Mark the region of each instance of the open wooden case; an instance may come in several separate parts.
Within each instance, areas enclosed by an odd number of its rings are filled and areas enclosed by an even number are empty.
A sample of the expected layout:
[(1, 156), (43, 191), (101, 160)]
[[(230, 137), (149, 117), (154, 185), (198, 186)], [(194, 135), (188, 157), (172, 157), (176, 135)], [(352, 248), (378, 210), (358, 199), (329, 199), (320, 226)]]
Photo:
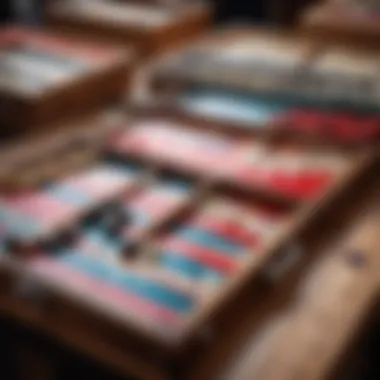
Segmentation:
[(59, 120), (84, 114), (98, 107), (119, 101), (125, 92), (132, 67), (132, 54), (129, 50), (91, 43), (44, 31), (22, 29), (18, 28), (3, 28), (0, 32), (0, 62), (1, 66), (0, 79), (0, 91), (1, 133), (12, 132), (19, 130), (35, 130)]
[(206, 39), (202, 40), (163, 60), (152, 69), (150, 76), (152, 94), (133, 107), (161, 114), (175, 115), (215, 128), (228, 130), (232, 128), (237, 132), (250, 135), (280, 135), (288, 133), (290, 129), (299, 136), (324, 143), (348, 145), (367, 144), (379, 138), (380, 130), (377, 101), (380, 91), (377, 72), (380, 56), (377, 50), (348, 46), (337, 43), (321, 46), (316, 40), (292, 35), (280, 35), (263, 30), (247, 30), (243, 33), (241, 29), (227, 28)]
[(137, 115), (125, 122), (125, 128), (110, 137), (102, 159), (67, 177), (46, 184), (33, 192), (2, 195), (0, 201), (0, 218), (3, 243), (1, 259), (0, 308), (31, 323), (39, 329), (86, 352), (122, 357), (126, 371), (144, 379), (178, 379), (178, 375), (202, 357), (202, 353), (210, 346), (229, 307), (270, 265), (277, 266), (296, 259), (299, 254), (297, 239), (310, 224), (360, 177), (372, 163), (372, 156), (366, 153), (324, 150), (317, 146), (301, 145), (295, 141), (268, 142), (264, 137), (238, 134), (233, 130), (211, 130), (177, 117)]
[(142, 58), (158, 55), (191, 39), (202, 33), (210, 25), (212, 15), (210, 7), (202, 3), (184, 3), (173, 7), (160, 4), (155, 4), (133, 1), (95, 0), (90, 3), (83, 1), (54, 2), (48, 12), (48, 20), (51, 26), (60, 30), (75, 32), (104, 40), (132, 44)]

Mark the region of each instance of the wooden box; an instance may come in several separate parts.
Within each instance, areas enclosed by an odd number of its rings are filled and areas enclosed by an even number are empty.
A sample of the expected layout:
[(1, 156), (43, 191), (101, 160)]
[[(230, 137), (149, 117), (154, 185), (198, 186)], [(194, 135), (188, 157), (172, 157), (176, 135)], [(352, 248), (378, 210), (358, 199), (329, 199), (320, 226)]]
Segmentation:
[[(0, 200), (1, 228), (5, 243), (0, 260), (0, 309), (31, 324), (43, 332), (120, 370), (144, 379), (177, 379), (199, 361), (223, 331), (225, 319), (237, 299), (247, 295), (245, 302), (250, 302), (248, 288), (257, 281), (268, 267), (279, 268), (307, 253), (299, 249), (298, 242), (308, 229), (318, 230), (317, 220), (368, 168), (372, 161), (370, 155), (304, 146), (290, 140), (275, 144), (258, 137), (236, 135), (232, 132), (210, 130), (174, 117), (156, 117), (140, 116), (126, 122), (125, 128), (109, 142), (104, 159), (88, 170), (66, 179), (54, 181), (31, 194), (3, 195)], [(124, 211), (122, 215), (115, 213), (115, 208)]]
[(378, 99), (380, 92), (378, 73), (379, 54), (377, 50), (366, 47), (361, 48), (337, 43), (322, 45), (312, 38), (302, 38), (295, 35), (278, 36), (263, 30), (244, 34), (236, 30), (228, 29), (177, 53), (155, 65), (150, 73), (151, 93), (131, 108), (149, 109), (153, 112), (181, 116), (198, 123), (224, 129), (233, 129), (244, 134), (268, 134), (268, 129), (273, 136), (279, 131), (297, 130), (314, 139), (318, 136), (324, 143), (337, 142), (353, 144), (372, 141), (379, 137)]
[(234, 27), (224, 27), (163, 59), (153, 70), (152, 74), (154, 86), (180, 86), (186, 84), (204, 84), (250, 91), (268, 91), (274, 88), (281, 88), (288, 85), (289, 79), (307, 64), (312, 57), (314, 50), (314, 46), (311, 40), (302, 38), (282, 30), (275, 31), (267, 29)]
[(124, 94), (127, 86), (131, 68), (131, 53), (126, 49), (122, 49), (89, 43), (44, 31), (10, 28), (0, 30), (0, 49), (1, 59), (0, 88), (1, 128), (3, 134), (9, 131), (14, 132), (20, 130), (36, 130), (53, 122), (78, 115), (84, 114), (96, 108), (119, 101)]
[(85, 2), (71, 1), (54, 3), (48, 11), (48, 18), (50, 25), (60, 30), (74, 32), (109, 41), (133, 44), (141, 57), (153, 56), (160, 54), (181, 44), (202, 33), (211, 23), (211, 11), (208, 6), (200, 3), (192, 3), (171, 7), (158, 4), (146, 4), (142, 2), (133, 2), (94, 0), (89, 4)]

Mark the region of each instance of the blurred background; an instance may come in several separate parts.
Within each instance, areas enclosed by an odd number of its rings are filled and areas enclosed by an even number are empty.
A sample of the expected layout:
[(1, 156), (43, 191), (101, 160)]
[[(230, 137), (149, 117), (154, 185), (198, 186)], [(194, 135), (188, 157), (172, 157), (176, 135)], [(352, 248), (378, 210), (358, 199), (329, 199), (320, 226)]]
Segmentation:
[[(380, 273), (377, 261), (380, 251), (376, 236), (380, 231), (378, 211), (380, 199), (378, 192), (368, 195), (373, 188), (378, 188), (378, 159), (380, 79), (380, 20), (378, 12), (380, 8), (377, 1), (367, 2), (298, 0), (205, 0), (196, 2), (192, 0), (140, 0), (108, 1), (125, 7), (128, 14), (126, 3), (139, 4), (143, 3), (145, 8), (162, 5), (170, 9), (186, 9), (177, 14), (171, 19), (172, 25), (162, 33), (152, 26), (156, 21), (150, 22), (148, 15), (140, 28), (133, 25), (139, 17), (130, 16), (131, 21), (120, 20), (116, 15), (104, 21), (102, 10), (96, 10), (91, 0), (0, 0), (0, 21), (1, 25), (0, 46), (0, 116), (4, 153), (0, 167), (0, 219), (1, 251), (6, 244), (9, 251), (22, 249), (10, 239), (5, 239), (4, 217), (13, 228), (14, 221), (1, 208), (7, 199), (3, 177), (9, 174), (9, 167), (15, 172), (11, 179), (18, 184), (18, 177), (26, 177), (26, 183), (34, 183), (36, 175), (24, 175), (33, 166), (42, 166), (49, 161), (60, 161), (66, 152), (60, 152), (53, 158), (48, 155), (40, 159), (38, 154), (55, 144), (52, 140), (68, 140), (62, 145), (81, 151), (87, 150), (81, 139), (79, 143), (73, 137), (81, 129), (71, 122), (71, 129), (65, 126), (60, 129), (54, 123), (67, 120), (68, 116), (81, 117), (87, 113), (105, 109), (109, 106), (121, 108), (127, 113), (135, 106), (144, 115), (143, 109), (146, 104), (136, 106), (135, 99), (139, 99), (140, 89), (144, 96), (147, 84), (151, 85), (155, 103), (145, 110), (155, 120), (156, 107), (164, 105), (165, 113), (171, 107), (176, 109), (173, 114), (177, 117), (180, 112), (179, 101), (181, 92), (186, 85), (176, 83), (183, 74), (183, 82), (194, 80), (188, 92), (184, 91), (184, 103), (200, 88), (207, 94), (207, 88), (214, 92), (214, 87), (197, 83), (192, 75), (200, 77), (199, 82), (204, 80), (204, 72), (212, 84), (213, 74), (222, 78), (227, 84), (224, 93), (218, 98), (221, 102), (215, 107), (215, 103), (211, 103), (210, 120), (203, 114), (204, 120), (194, 129), (198, 132), (211, 126), (214, 135), (228, 130), (225, 124), (235, 117), (236, 130), (225, 133), (231, 141), (242, 139), (247, 135), (262, 138), (263, 131), (247, 132), (243, 121), (249, 120), (253, 125), (252, 118), (268, 127), (269, 137), (265, 134), (264, 143), (272, 144), (271, 136), (276, 134), (275, 128), (281, 124), (280, 136), (273, 144), (274, 148), (265, 154), (262, 162), (256, 158), (251, 151), (245, 150), (243, 154), (236, 154), (245, 165), (258, 161), (267, 169), (276, 171), (276, 164), (281, 167), (281, 157), (286, 157), (284, 161), (285, 173), (292, 173), (288, 182), (279, 173), (279, 192), (289, 196), (289, 184), (294, 177), (306, 175), (306, 185), (296, 180), (296, 186), (299, 191), (297, 202), (303, 207), (310, 199), (303, 198), (312, 180), (308, 181), (308, 168), (320, 167), (334, 170), (339, 167), (341, 161), (330, 159), (329, 153), (336, 152), (356, 163), (360, 154), (367, 155), (373, 158), (374, 163), (356, 185), (350, 186), (349, 180), (346, 198), (339, 195), (336, 209), (327, 202), (326, 208), (330, 208), (330, 213), (318, 223), (313, 224), (313, 231), (318, 231), (319, 235), (302, 231), (304, 240), (310, 244), (310, 253), (299, 266), (294, 265), (281, 282), (271, 281), (269, 272), (259, 276), (258, 288), (248, 296), (249, 302), (244, 301), (234, 316), (234, 306), (230, 307), (225, 313), (227, 318), (222, 319), (220, 330), (202, 330), (199, 340), (203, 342), (212, 341), (210, 352), (218, 346), (218, 354), (209, 354), (205, 372), (194, 371), (195, 375), (187, 375), (178, 364), (168, 376), (160, 376), (153, 371), (146, 377), (128, 373), (124, 366), (124, 343), (122, 331), (115, 329), (108, 342), (101, 339), (75, 345), (76, 339), (65, 333), (74, 319), (70, 313), (75, 307), (60, 300), (55, 301), (38, 311), (28, 314), (28, 308), (41, 307), (39, 298), (29, 292), (33, 288), (27, 280), (21, 283), (27, 295), (17, 293), (20, 289), (13, 289), (7, 265), (0, 264), (0, 297), (2, 297), (0, 319), (0, 361), (3, 380), (95, 380), (107, 379), (112, 380), (157, 379), (179, 380), (184, 379), (203, 380), (380, 380), (380, 322), (378, 306)], [(224, 62), (219, 56), (208, 67), (207, 60), (201, 62), (203, 53), (207, 56), (211, 51), (208, 47), (199, 49), (196, 44), (197, 38), (210, 36), (211, 41), (215, 33), (230, 24), (239, 26), (243, 25), (252, 30), (252, 37), (262, 42), (255, 45), (265, 58), (261, 61), (255, 54), (242, 65), (234, 66), (233, 60)], [(19, 27), (31, 27), (32, 32), (25, 32), (23, 36), (25, 40), (36, 41), (42, 36), (33, 37), (34, 30), (47, 35), (56, 29), (65, 32), (75, 30), (75, 38), (85, 36), (89, 41), (101, 43), (112, 52), (105, 53), (93, 47), (80, 49), (75, 43), (55, 43), (43, 38), (38, 48), (53, 46), (52, 52), (47, 52), (45, 58), (39, 49), (27, 64), (22, 64), (23, 53), (9, 49), (7, 43), (18, 39), (22, 33), (8, 33), (8, 25)], [(222, 151), (227, 144), (224, 139), (204, 149), (197, 150), (207, 138), (198, 136), (199, 140), (192, 144), (182, 134), (180, 139), (167, 140), (163, 145), (162, 152), (175, 151), (181, 141), (192, 157), (191, 161), (197, 162), (199, 171), (206, 170), (202, 158), (212, 156), (216, 152)], [(274, 78), (282, 77), (282, 70), (287, 73), (285, 82), (279, 79), (278, 83), (287, 83), (288, 87), (285, 92), (264, 92), (264, 97), (260, 99), (255, 88), (249, 87), (256, 72), (256, 67), (269, 82)], [(77, 88), (70, 92), (65, 87), (66, 83), (75, 84), (76, 75), (85, 77), (87, 67), (99, 62), (100, 69), (96, 67), (94, 71), (111, 67), (110, 72), (101, 78), (80, 82)], [(336, 60), (332, 59), (331, 69), (314, 69), (314, 58), (330, 48), (340, 47), (344, 53), (338, 51)], [(135, 344), (142, 356), (142, 373), (144, 373), (145, 355), (150, 359), (154, 355), (153, 366), (166, 368), (166, 351), (156, 350), (156, 356), (141, 348), (146, 346)], [(54, 322), (41, 319), (46, 328), (37, 328), (41, 310), (54, 313), (57, 319), (63, 317), (61, 337), (50, 332), (54, 330)], [(314, 154), (314, 143), (320, 149), (321, 155), (305, 159), (292, 159), (293, 146), (299, 143)], [(217, 156), (211, 165), (227, 168), (227, 177), (232, 171), (232, 152), (230, 156)], [(108, 140), (103, 133), (95, 134), (92, 128), (84, 139), (91, 135), (94, 140), (89, 144), (99, 150)], [(302, 61), (295, 76), (292, 70), (292, 59), (286, 58), (287, 52), (295, 50), (295, 56), (302, 49)], [(165, 170), (160, 171), (159, 160), (159, 156), (156, 163), (154, 159), (147, 183), (151, 184), (154, 176), (163, 177), (167, 175)], [(235, 326), (244, 325), (247, 330), (240, 333), (239, 339), (231, 327), (231, 333), (223, 335), (224, 330), (228, 332), (227, 322), (231, 317)], [(284, 156), (279, 155), (280, 160), (274, 152), (294, 131), (296, 137), (289, 146), (285, 144)], [(149, 139), (149, 132), (147, 140), (135, 145), (142, 151), (147, 147), (155, 146), (160, 137)], [(68, 63), (51, 59), (60, 49), (69, 56)], [(101, 331), (104, 326), (94, 317), (94, 324), (89, 326), (87, 333)], [(126, 35), (129, 40), (119, 55), (112, 50), (115, 37), (115, 46), (120, 45)], [(227, 35), (225, 43), (222, 36), (219, 42), (214, 41), (216, 54), (229, 44)], [(319, 101), (317, 111), (313, 113), (314, 102), (308, 97), (315, 87)], [(191, 19), (186, 18), (191, 14), (188, 5), (201, 4), (201, 10)], [(298, 120), (305, 134), (300, 136), (291, 127), (294, 120)], [(43, 187), (56, 179), (56, 169), (52, 175), (50, 170), (47, 181), (45, 177), (40, 181)], [(111, 136), (113, 146), (123, 142), (123, 135), (119, 133)], [(266, 44), (275, 39), (273, 59), (271, 53), (266, 56)], [(64, 191), (58, 195), (66, 201), (69, 197), (72, 205), (77, 206), (80, 202), (77, 197), (73, 201)], [(272, 201), (271, 195), (272, 187), (267, 192), (264, 187), (262, 198), (268, 203)], [(180, 115), (188, 122), (199, 121), (199, 115)], [(282, 199), (281, 207), (292, 213), (296, 207), (287, 203)], [(376, 211), (376, 217), (362, 223), (361, 217), (371, 213)], [(190, 51), (190, 60), (186, 55), (186, 46), (196, 46), (194, 57)], [(69, 3), (81, 10), (70, 19), (70, 8)], [(132, 244), (126, 248), (121, 247), (133, 255), (139, 247)], [(81, 19), (84, 13), (92, 14), (96, 16), (87, 23)], [(75, 66), (73, 51), (82, 54), (79, 65)], [(313, 49), (302, 48), (303, 44), (308, 47), (308, 38), (317, 41)], [(119, 61), (110, 59), (105, 65), (102, 60), (108, 53), (112, 57), (123, 58)], [(44, 125), (38, 133), (28, 125), (34, 123)], [(189, 366), (187, 360), (179, 349), (180, 363)], [(178, 164), (182, 162), (182, 154), (170, 157)], [(162, 207), (163, 201), (151, 202), (153, 209)], [(26, 258), (32, 257), (28, 246), (22, 248)], [(246, 85), (246, 89), (241, 93), (228, 85), (234, 82), (239, 90)], [(172, 95), (158, 92), (166, 87), (176, 95)], [(57, 134), (62, 130), (70, 131), (67, 138)], [(86, 110), (82, 116), (82, 100), (88, 98), (88, 104), (84, 102)], [(73, 68), (73, 77), (65, 73), (66, 67)], [(311, 302), (302, 292), (309, 287)], [(307, 325), (309, 312), (313, 315), (313, 324)], [(241, 70), (249, 74), (242, 80), (238, 75)], [(208, 178), (213, 180), (213, 169), (207, 169)], [(285, 57), (283, 66), (281, 58), (275, 59), (276, 52)], [(12, 197), (14, 188), (10, 185), (12, 205), (17, 203)], [(52, 91), (44, 74), (53, 81)], [(232, 36), (230, 46), (241, 37)], [(215, 376), (210, 374), (214, 365), (218, 370)], [(249, 201), (256, 198), (257, 194), (253, 193), (248, 196)], [(329, 236), (336, 238), (337, 244), (330, 243)], [(169, 64), (165, 60), (167, 52), (173, 53), (173, 57), (169, 54)], [(276, 34), (267, 39), (264, 34), (268, 32)], [(357, 229), (359, 238), (351, 244), (352, 236), (356, 237)], [(190, 351), (197, 353), (198, 347), (194, 344)], [(331, 131), (334, 125), (338, 125), (335, 136)], [(33, 79), (28, 76), (33, 70), (37, 70)], [(307, 216), (303, 224), (307, 225), (312, 216)], [(8, 140), (9, 133), (16, 136), (15, 140)], [(345, 218), (345, 211), (356, 209)], [(322, 137), (324, 131), (328, 134), (327, 142)], [(49, 64), (38, 62), (38, 59), (46, 59)], [(268, 321), (269, 328), (268, 339), (265, 327)], [(194, 182), (192, 176), (186, 177), (189, 183)], [(319, 289), (323, 290), (323, 296), (317, 296)], [(112, 346), (113, 341), (118, 345), (119, 351)], [(131, 361), (140, 363), (137, 355)], [(24, 79), (26, 90), (20, 89)], [(39, 106), (41, 101), (41, 107), (35, 113), (33, 108)], [(293, 108), (296, 102), (301, 104), (300, 108)], [(59, 92), (59, 86), (63, 86), (62, 97)], [(218, 333), (223, 336), (223, 340), (217, 340)], [(363, 51), (364, 60), (359, 60), (359, 56)], [(71, 108), (76, 108), (74, 114), (70, 115)], [(306, 41), (299, 40), (299, 36), (306, 37)], [(46, 89), (47, 97), (40, 96)], [(115, 120), (107, 114), (106, 120)], [(226, 242), (221, 251), (228, 249)], [(175, 41), (182, 33), (185, 37)], [(20, 169), (23, 165), (27, 168), (24, 172)], [(289, 118), (282, 119), (282, 112)], [(242, 199), (248, 195), (242, 191)], [(107, 226), (107, 218), (101, 221)], [(204, 268), (196, 268), (201, 274)], [(82, 324), (84, 331), (86, 324), (83, 319)], [(64, 74), (58, 72), (62, 66)], [(223, 353), (225, 347), (230, 354)], [(57, 96), (57, 106), (53, 103)], [(228, 115), (228, 107), (233, 109)], [(336, 224), (332, 224), (336, 219), (340, 221)], [(211, 257), (208, 262), (216, 262)], [(274, 163), (276, 157), (280, 164)], [(197, 280), (191, 284), (196, 287)], [(313, 283), (314, 275), (318, 280)], [(116, 204), (116, 208), (121, 208), (120, 204)], [(204, 353), (199, 349), (200, 357)], [(367, 48), (372, 53), (367, 55)], [(323, 82), (324, 88), (318, 87)], [(254, 172), (259, 177), (261, 172)], [(105, 93), (104, 97), (96, 95)], [(29, 158), (35, 155), (38, 159)], [(365, 7), (360, 3), (368, 3)], [(262, 38), (260, 30), (264, 30)], [(42, 146), (37, 144), (43, 140)], [(246, 144), (242, 144), (242, 152)], [(337, 86), (333, 80), (337, 79)], [(35, 143), (34, 136), (38, 136)], [(192, 202), (190, 207), (195, 207)], [(277, 46), (277, 38), (280, 42)], [(21, 306), (14, 299), (20, 302)]]

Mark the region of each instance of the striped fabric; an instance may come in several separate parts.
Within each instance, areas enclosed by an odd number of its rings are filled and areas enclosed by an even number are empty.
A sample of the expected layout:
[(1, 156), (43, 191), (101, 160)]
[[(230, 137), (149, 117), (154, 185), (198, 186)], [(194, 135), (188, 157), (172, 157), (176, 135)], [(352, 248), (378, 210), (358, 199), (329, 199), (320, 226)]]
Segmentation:
[(159, 123), (139, 123), (132, 131), (127, 131), (111, 144), (110, 149), (120, 155), (131, 155), (147, 157), (152, 160), (160, 161), (172, 166), (183, 168), (194, 172), (214, 175), (224, 169), (220, 164), (222, 162), (226, 165), (232, 165), (236, 163), (236, 159), (241, 153), (241, 145), (237, 142), (216, 134), (188, 129), (183, 126), (163, 121)]
[(83, 253), (72, 251), (68, 251), (61, 254), (58, 259), (40, 258), (30, 263), (30, 270), (42, 277), (66, 289), (87, 301), (97, 303), (103, 310), (107, 309), (124, 317), (130, 317), (139, 322), (143, 322), (150, 327), (176, 331), (181, 328), (195, 308), (195, 301), (192, 296), (173, 286), (151, 279), (147, 276), (134, 273), (126, 268), (107, 264), (107, 262)]
[(236, 181), (250, 187), (269, 191), (274, 194), (278, 194), (293, 200), (303, 201), (315, 199), (325, 193), (332, 184), (336, 174), (329, 168), (313, 169), (297, 171), (287, 171), (280, 165), (270, 170), (260, 168), (248, 167), (230, 175)]
[(252, 210), (247, 206), (246, 211), (241, 210), (242, 205), (232, 201), (224, 200), (221, 204), (208, 208), (199, 210), (197, 214), (186, 221), (161, 239), (159, 256), (161, 265), (168, 270), (181, 273), (184, 277), (205, 281), (218, 282), (236, 273), (248, 255), (255, 254), (265, 243), (267, 230), (275, 231), (281, 219), (281, 215), (268, 217), (259, 224), (264, 211), (257, 209)]
[(310, 165), (305, 152), (300, 149), (295, 149), (292, 153), (278, 149), (268, 154), (255, 142), (249, 142), (242, 140), (233, 140), (209, 133), (180, 128), (170, 125), (143, 125), (123, 134), (118, 140), (113, 143), (111, 149), (120, 154), (131, 154), (148, 158), (152, 160), (158, 160), (168, 165), (178, 168), (185, 168), (199, 174), (222, 178), (226, 181), (241, 183), (248, 187), (257, 188), (295, 200), (308, 200), (316, 198), (325, 192), (332, 183), (336, 175), (335, 166), (332, 158), (332, 164)]
[(234, 93), (230, 91), (200, 89), (187, 93), (179, 97), (179, 104), (181, 108), (190, 113), (204, 117), (208, 117), (227, 122), (238, 123), (242, 123), (248, 128), (264, 128), (274, 119), (278, 117), (286, 111), (286, 107), (280, 104), (272, 103), (255, 96), (250, 96), (240, 93)]
[(37, 239), (42, 235), (52, 232), (66, 221), (76, 218), (88, 209), (93, 207), (97, 204), (109, 200), (133, 186), (137, 178), (137, 173), (133, 170), (109, 164), (102, 164), (87, 171), (82, 172), (65, 180), (54, 183), (38, 191), (28, 193), (0, 197), (0, 223), (4, 225), (8, 235), (20, 239)]
[(375, 115), (357, 115), (341, 112), (318, 111), (309, 109), (303, 110), (296, 110), (280, 117), (276, 121), (277, 127), (292, 131), (302, 132), (301, 133), (323, 137), (334, 141), (360, 143), (372, 141), (380, 137), (380, 118)]
[[(178, 275), (172, 276), (153, 264), (150, 271), (144, 271), (142, 266), (128, 268), (123, 266), (123, 249), (131, 236), (169, 213), (184, 202), (189, 194), (190, 188), (187, 183), (173, 180), (164, 180), (134, 196), (125, 198), (126, 212), (131, 212), (135, 215), (145, 215), (144, 224), (126, 225), (126, 233), (119, 236), (107, 233), (100, 224), (94, 223), (83, 228), (79, 237), (71, 248), (61, 248), (32, 260), (29, 264), (31, 270), (46, 279), (85, 299), (92, 301), (121, 315), (133, 318), (139, 322), (144, 321), (148, 326), (176, 331), (185, 323), (189, 315), (195, 311), (196, 301), (188, 288)], [(87, 174), (88, 183), (81, 178), (65, 180), (63, 188), (61, 184), (55, 185), (54, 191), (50, 188), (50, 195), (59, 196), (60, 201), (69, 203), (72, 207), (82, 205), (82, 200), (87, 204), (88, 197), (82, 196), (89, 193), (99, 195), (93, 186), (98, 183), (99, 173), (104, 180), (99, 182), (105, 185), (108, 183), (114, 186), (119, 183), (117, 174), (121, 172), (124, 177), (126, 169), (119, 166), (109, 168), (105, 171), (104, 166)], [(131, 169), (129, 174), (136, 175), (138, 171)]]
[(153, 185), (131, 198), (126, 198), (126, 211), (129, 215), (131, 219), (129, 224), (126, 227), (123, 234), (124, 237), (129, 238), (135, 237), (142, 234), (150, 228), (164, 219), (186, 202), (188, 200), (190, 189), (188, 184), (172, 182), (166, 182)]

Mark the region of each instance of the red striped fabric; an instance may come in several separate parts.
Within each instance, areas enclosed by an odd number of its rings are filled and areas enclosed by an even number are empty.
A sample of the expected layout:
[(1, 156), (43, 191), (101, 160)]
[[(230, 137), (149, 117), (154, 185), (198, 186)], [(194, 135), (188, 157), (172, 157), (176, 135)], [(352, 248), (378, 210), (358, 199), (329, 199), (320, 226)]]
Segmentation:
[(249, 230), (248, 226), (244, 225), (244, 221), (236, 222), (227, 222), (220, 218), (211, 215), (203, 214), (191, 220), (190, 223), (192, 226), (200, 228), (214, 233), (218, 235), (222, 236), (235, 242), (249, 247), (253, 247), (257, 248), (260, 244), (260, 237), (254, 234)]

